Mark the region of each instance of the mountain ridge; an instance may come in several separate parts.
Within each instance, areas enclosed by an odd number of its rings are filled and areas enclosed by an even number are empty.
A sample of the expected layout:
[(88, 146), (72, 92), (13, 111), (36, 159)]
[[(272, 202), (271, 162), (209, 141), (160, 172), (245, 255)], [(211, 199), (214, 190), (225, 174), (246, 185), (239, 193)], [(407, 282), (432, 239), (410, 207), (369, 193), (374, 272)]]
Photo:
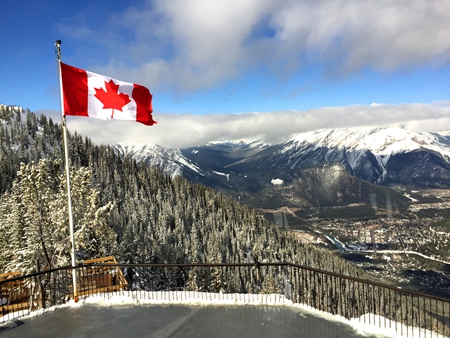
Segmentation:
[(219, 172), (231, 176), (237, 173), (308, 168), (323, 163), (342, 163), (350, 174), (372, 183), (389, 185), (404, 184), (419, 187), (449, 187), (450, 177), (450, 141), (439, 133), (429, 132), (418, 133), (399, 128), (387, 127), (386, 128), (330, 129), (297, 134), (285, 143), (270, 144), (259, 141), (237, 141), (211, 142), (202, 146), (179, 149), (165, 149), (158, 146), (122, 144), (114, 146), (118, 153), (130, 156), (160, 169), (173, 176), (200, 176), (214, 178), (213, 172)]
[[(165, 150), (160, 147), (142, 147), (140, 152), (123, 152), (152, 166), (157, 167), (167, 174), (182, 176), (192, 181), (223, 191), (256, 208), (263, 207), (303, 206), (310, 207), (327, 206), (329, 207), (361, 202), (370, 205), (370, 198), (375, 194), (382, 205), (386, 194), (394, 194), (394, 190), (389, 188), (406, 187), (410, 190), (418, 188), (448, 188), (450, 184), (450, 141), (437, 133), (414, 133), (401, 128), (332, 129), (297, 134), (288, 141), (277, 144), (267, 144), (260, 140), (247, 140), (212, 142), (202, 146), (172, 150)], [(340, 173), (331, 187), (325, 182), (337, 172)], [(117, 145), (115, 150), (119, 152), (124, 146)], [(407, 202), (397, 197), (402, 205)], [(323, 189), (330, 189), (326, 194)]]

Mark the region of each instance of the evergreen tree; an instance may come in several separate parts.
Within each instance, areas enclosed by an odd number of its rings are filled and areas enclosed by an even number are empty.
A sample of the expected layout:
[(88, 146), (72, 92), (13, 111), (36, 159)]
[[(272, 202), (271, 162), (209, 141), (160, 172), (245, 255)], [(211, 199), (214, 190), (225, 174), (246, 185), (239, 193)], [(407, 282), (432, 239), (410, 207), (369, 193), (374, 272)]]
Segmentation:
[[(1, 256), (0, 267), (1, 271), (21, 270), (27, 273), (67, 265), (70, 261), (68, 216), (67, 205), (67, 194), (65, 186), (65, 177), (61, 172), (60, 162), (50, 162), (42, 159), (38, 164), (22, 164), (10, 194), (4, 194), (0, 202), (0, 237), (11, 239), (6, 244)], [(101, 256), (115, 252), (115, 234), (107, 225), (107, 215), (112, 203), (99, 207), (98, 192), (90, 187), (90, 172), (85, 167), (71, 173), (72, 180), (73, 212), (77, 258), (83, 259)]]

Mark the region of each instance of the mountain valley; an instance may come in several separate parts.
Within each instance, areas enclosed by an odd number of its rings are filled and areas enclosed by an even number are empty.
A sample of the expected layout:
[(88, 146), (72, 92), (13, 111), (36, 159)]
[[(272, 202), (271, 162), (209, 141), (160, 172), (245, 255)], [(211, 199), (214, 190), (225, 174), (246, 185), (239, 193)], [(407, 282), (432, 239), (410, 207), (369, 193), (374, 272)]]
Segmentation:
[[(392, 128), (379, 128), (361, 131), (337, 130), (297, 135), (285, 143), (273, 145), (258, 141), (216, 142), (188, 149), (166, 149), (157, 145), (120, 144), (113, 146), (98, 146), (76, 134), (70, 137), (70, 156), (74, 168), (88, 168), (92, 173), (91, 183), (97, 192), (99, 206), (114, 206), (104, 218), (119, 238), (112, 247), (121, 260), (139, 262), (190, 260), (248, 261), (250, 253), (256, 253), (260, 259), (294, 259), (297, 264), (313, 264), (325, 269), (357, 275), (363, 271), (377, 280), (446, 297), (450, 296), (449, 239), (450, 225), (449, 152), (448, 139), (436, 133), (414, 133)], [(44, 116), (37, 116), (20, 108), (0, 105), (0, 174), (1, 206), (11, 213), (21, 213), (21, 209), (14, 208), (10, 193), (18, 182), (18, 171), (24, 164), (44, 166), (40, 160), (56, 161), (56, 172), (62, 157), (61, 128)], [(273, 249), (283, 244), (269, 244), (255, 235), (255, 222), (267, 228), (268, 236), (289, 241), (289, 250)], [(9, 223), (20, 216), (9, 217), (5, 214), (3, 231), (11, 231)], [(228, 238), (220, 229), (223, 223), (231, 234)], [(225, 247), (208, 242), (205, 238), (222, 243)], [(209, 226), (219, 227), (210, 233)], [(243, 235), (241, 227), (250, 231)], [(237, 208), (232, 200), (241, 202)], [(53, 181), (52, 186), (56, 190), (58, 185)], [(30, 213), (30, 221), (37, 213)]]
[[(192, 181), (210, 186), (256, 209), (267, 219), (276, 223), (280, 228), (292, 233), (302, 241), (338, 252), (346, 259), (362, 267), (372, 274), (382, 276), (396, 285), (411, 285), (416, 289), (450, 297), (450, 198), (450, 143), (444, 136), (436, 133), (412, 133), (400, 128), (379, 128), (360, 131), (339, 130), (300, 134), (283, 144), (271, 145), (258, 141), (216, 142), (193, 148), (174, 150), (175, 156), (169, 156), (161, 149), (157, 160), (140, 152), (140, 159), (149, 165), (155, 165), (167, 174), (183, 176)], [(116, 145), (117, 150), (123, 155), (136, 153), (136, 147)], [(343, 245), (336, 245), (329, 236)], [(176, 171), (169, 171), (169, 167), (177, 167)]]

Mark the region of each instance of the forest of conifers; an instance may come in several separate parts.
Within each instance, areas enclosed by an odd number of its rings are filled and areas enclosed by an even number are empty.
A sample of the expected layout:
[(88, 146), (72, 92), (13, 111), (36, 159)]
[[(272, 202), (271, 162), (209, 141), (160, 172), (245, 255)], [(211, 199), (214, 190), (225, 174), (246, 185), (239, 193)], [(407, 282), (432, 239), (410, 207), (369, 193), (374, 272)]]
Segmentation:
[[(114, 255), (120, 263), (222, 263), (291, 262), (362, 278), (364, 272), (334, 254), (303, 244), (267, 221), (255, 211), (233, 199), (204, 186), (192, 183), (182, 178), (172, 178), (131, 159), (118, 157), (110, 146), (96, 145), (90, 140), (75, 133), (69, 135), (68, 147), (71, 166), (72, 194), (77, 256), (79, 260), (109, 255)], [(26, 273), (70, 264), (68, 218), (62, 146), (62, 127), (43, 115), (38, 116), (19, 107), (0, 106), (0, 244), (2, 248), (0, 255), (0, 272), (21, 270)]]

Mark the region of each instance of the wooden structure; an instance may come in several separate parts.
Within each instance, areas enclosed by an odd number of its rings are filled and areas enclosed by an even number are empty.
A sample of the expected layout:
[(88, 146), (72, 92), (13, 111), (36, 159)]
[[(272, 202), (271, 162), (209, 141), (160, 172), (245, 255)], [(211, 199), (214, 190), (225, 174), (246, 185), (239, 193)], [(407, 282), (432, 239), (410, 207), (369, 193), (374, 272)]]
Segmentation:
[[(121, 270), (117, 264), (114, 256), (108, 256), (84, 261), (82, 270), (80, 271), (78, 295), (81, 296), (91, 294), (124, 290), (128, 290), (128, 284)], [(95, 265), (97, 264), (108, 264), (106, 265)]]
[[(31, 292), (31, 287), (26, 285), (25, 284), (25, 280), (17, 280), (9, 282), (0, 284), (0, 316), (10, 312), (20, 311), (29, 308)], [(6, 281), (13, 278), (22, 276), (22, 272), (18, 271), (14, 272), (11, 272), (0, 274), (0, 281)]]
[[(44, 303), (50, 299), (49, 297), (55, 297), (55, 292), (63, 292), (65, 300), (71, 298), (70, 291), (72, 288), (72, 269), (68, 267), (60, 277), (67, 273), (66, 277), (55, 281), (55, 276), (50, 273), (45, 279), (46, 283), (41, 284), (41, 275), (35, 277), (35, 281), (31, 278), (7, 281), (11, 279), (22, 276), (22, 272), (19, 271), (0, 274), (0, 313), (0, 317), (6, 314), (23, 310), (32, 309), (36, 307), (40, 308), (44, 307)], [(84, 261), (84, 263), (76, 267), (78, 278), (78, 296), (109, 292), (119, 291), (128, 289), (128, 284), (113, 255)], [(47, 283), (51, 280), (50, 284)]]

